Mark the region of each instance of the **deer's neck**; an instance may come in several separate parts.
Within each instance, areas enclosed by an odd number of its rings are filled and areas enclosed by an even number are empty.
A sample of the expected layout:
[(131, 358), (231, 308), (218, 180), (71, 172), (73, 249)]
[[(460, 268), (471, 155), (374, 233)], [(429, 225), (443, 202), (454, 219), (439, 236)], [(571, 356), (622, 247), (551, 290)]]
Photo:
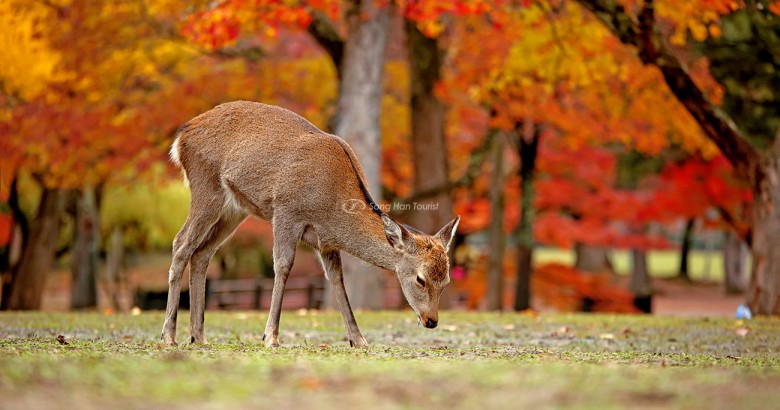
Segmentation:
[(389, 243), (386, 238), (382, 221), (377, 215), (373, 214), (363, 216), (360, 228), (353, 232), (349, 241), (344, 244), (343, 250), (360, 259), (371, 264), (394, 272), (400, 260), (401, 256)]

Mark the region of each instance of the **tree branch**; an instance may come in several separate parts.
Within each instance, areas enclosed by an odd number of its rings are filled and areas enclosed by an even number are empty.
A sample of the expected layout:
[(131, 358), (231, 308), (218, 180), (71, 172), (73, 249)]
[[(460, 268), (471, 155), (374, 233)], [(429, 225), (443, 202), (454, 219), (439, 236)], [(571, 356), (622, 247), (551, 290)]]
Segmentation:
[(655, 25), (654, 5), (652, 0), (645, 0), (636, 23), (620, 4), (608, 0), (575, 0), (595, 15), (605, 26), (625, 44), (635, 46), (643, 63), (658, 67), (671, 91), (692, 115), (707, 136), (733, 165), (738, 176), (754, 185), (763, 177), (760, 167), (761, 155), (743, 136), (731, 119), (717, 107), (710, 103), (679, 60), (665, 45)]
[(331, 22), (321, 13), (316, 11), (312, 13), (313, 19), (310, 25), (308, 26), (307, 31), (328, 54), (336, 67), (339, 80), (342, 78), (342, 61), (344, 53), (344, 46), (345, 42)]
[[(457, 188), (471, 185), (476, 177), (481, 167), (485, 160), (486, 155), (489, 151), (498, 132), (496, 129), (490, 129), (482, 144), (473, 150), (470, 156), (468, 167), (462, 176), (458, 179), (450, 181), (445, 184), (416, 192), (406, 197), (393, 199), (390, 210), (405, 209), (404, 205), (407, 205), (423, 199), (433, 197), (440, 194), (449, 192)], [(399, 212), (390, 211), (397, 215)]]

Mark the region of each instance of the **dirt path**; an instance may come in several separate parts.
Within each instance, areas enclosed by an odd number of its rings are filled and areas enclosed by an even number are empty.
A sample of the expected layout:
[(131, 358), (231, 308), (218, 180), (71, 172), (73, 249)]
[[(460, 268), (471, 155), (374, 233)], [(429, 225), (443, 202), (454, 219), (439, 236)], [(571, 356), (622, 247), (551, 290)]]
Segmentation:
[(726, 294), (721, 284), (696, 282), (692, 284), (673, 279), (655, 279), (652, 284), (656, 292), (653, 302), (653, 313), (660, 315), (734, 317), (737, 307), (744, 302), (744, 295), (738, 294)]

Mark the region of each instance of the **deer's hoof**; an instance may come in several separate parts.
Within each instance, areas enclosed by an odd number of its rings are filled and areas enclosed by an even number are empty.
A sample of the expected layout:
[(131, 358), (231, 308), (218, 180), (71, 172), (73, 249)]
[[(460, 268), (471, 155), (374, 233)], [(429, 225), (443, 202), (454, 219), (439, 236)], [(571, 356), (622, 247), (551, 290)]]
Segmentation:
[(262, 340), (266, 343), (264, 343), (266, 347), (278, 347), (279, 345), (278, 336), (270, 335), (270, 337), (268, 333), (264, 333)]
[(190, 343), (190, 344), (194, 344), (203, 345), (207, 344), (207, 341), (205, 337), (201, 335), (202, 336), (191, 336)]
[(177, 344), (174, 337), (172, 336), (163, 334), (161, 338), (163, 342), (164, 345), (169, 346), (177, 346)]
[(369, 348), (369, 345), (365, 339), (361, 336), (358, 337), (349, 339), (350, 346), (354, 348), (360, 348), (365, 349)]

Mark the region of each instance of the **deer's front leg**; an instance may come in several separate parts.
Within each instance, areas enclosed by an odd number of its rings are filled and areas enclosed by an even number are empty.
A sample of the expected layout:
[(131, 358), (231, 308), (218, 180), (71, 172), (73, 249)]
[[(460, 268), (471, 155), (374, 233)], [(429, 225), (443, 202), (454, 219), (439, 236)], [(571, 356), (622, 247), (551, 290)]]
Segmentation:
[(347, 294), (344, 286), (342, 265), (340, 255), (338, 251), (330, 251), (326, 252), (320, 252), (318, 255), (322, 264), (331, 283), (336, 300), (344, 320), (348, 339), (352, 347), (361, 348), (366, 348), (369, 346), (362, 334), (359, 328), (349, 303)]
[(292, 229), (286, 229), (274, 220), (274, 236), (273, 259), (275, 277), (269, 314), (263, 338), (267, 347), (275, 347), (279, 346), (278, 336), (279, 332), (279, 326), (283, 295), (286, 282), (293, 264), (296, 249), (301, 233)]

